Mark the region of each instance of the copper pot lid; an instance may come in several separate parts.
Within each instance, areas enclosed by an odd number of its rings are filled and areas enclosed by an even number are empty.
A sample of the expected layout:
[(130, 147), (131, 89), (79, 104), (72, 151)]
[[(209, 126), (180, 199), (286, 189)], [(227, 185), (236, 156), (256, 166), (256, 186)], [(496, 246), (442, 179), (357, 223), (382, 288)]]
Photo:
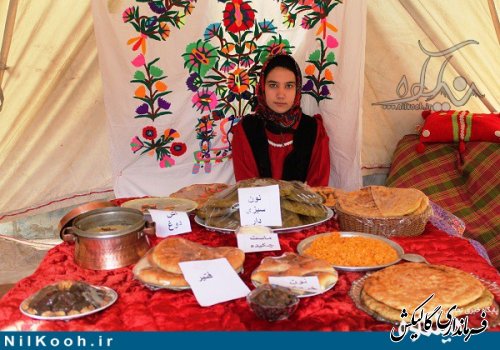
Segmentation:
[(108, 201), (97, 201), (93, 202), (86, 203), (76, 207), (66, 214), (60, 221), (58, 226), (58, 230), (61, 238), (62, 238), (62, 231), (65, 227), (70, 226), (75, 218), (82, 214), (90, 211), (96, 209), (110, 207), (115, 207), (117, 206)]
[(136, 209), (117, 207), (111, 207), (109, 208), (99, 208), (80, 215), (72, 221), (72, 227), (68, 227), (74, 235), (87, 238), (100, 239), (113, 238), (123, 236), (140, 231), (144, 228), (145, 224), (143, 213)]

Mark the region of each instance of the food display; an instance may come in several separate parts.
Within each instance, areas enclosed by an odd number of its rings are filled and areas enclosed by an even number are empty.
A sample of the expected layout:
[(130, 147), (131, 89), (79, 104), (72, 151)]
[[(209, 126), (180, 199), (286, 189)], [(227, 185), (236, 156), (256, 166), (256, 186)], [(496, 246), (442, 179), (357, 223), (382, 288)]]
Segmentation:
[(328, 210), (323, 204), (323, 198), (317, 194), (307, 189), (301, 182), (293, 181), (290, 182), (286, 181), (270, 179), (251, 179), (242, 181), (211, 197), (202, 207), (197, 210), (197, 216), (203, 220), (203, 224), (210, 227), (233, 230), (236, 230), (240, 225), (240, 221), (238, 199), (238, 188), (256, 187), (276, 185), (279, 185), (282, 222), (282, 228), (298, 227), (305, 225), (312, 224), (324, 221), (328, 216)]
[(369, 186), (356, 191), (343, 193), (338, 196), (335, 208), (338, 215), (338, 219), (341, 230), (350, 231), (364, 232), (388, 236), (415, 236), (422, 233), (429, 218), (432, 213), (428, 197), (422, 192), (416, 189), (410, 188), (391, 188), (383, 186)]
[(43, 319), (54, 319), (73, 318), (83, 316), (100, 310), (111, 305), (116, 300), (117, 296), (115, 292), (109, 288), (93, 286), (81, 281), (71, 281), (67, 280), (46, 286), (25, 300), (20, 307), (22, 312), (31, 317)]
[(169, 195), (169, 197), (174, 198), (178, 198), (191, 200), (196, 202), (200, 208), (212, 195), (220, 192), (228, 187), (228, 185), (223, 183), (213, 183), (211, 184), (195, 184), (184, 187), (177, 191)]
[[(455, 317), (466, 314), (470, 314), (472, 310), (477, 310), (491, 306), (494, 301), (492, 293), (476, 278), (470, 274), (457, 269), (441, 265), (432, 265), (420, 263), (404, 263), (385, 268), (370, 275), (364, 280), (359, 295), (361, 306), (374, 315), (393, 322), (410, 321), (415, 309), (433, 294), (435, 295), (423, 306), (423, 312), (431, 314), (436, 307), (440, 306), (443, 311), (442, 320), (444, 320), (447, 312), (455, 304), (457, 308), (451, 314)], [(407, 312), (407, 317), (401, 317), (403, 307)]]
[(247, 301), (251, 308), (259, 318), (272, 322), (287, 319), (295, 312), (299, 304), (299, 300), (290, 289), (279, 286), (266, 284), (255, 288), (247, 297)]
[[(303, 277), (310, 276), (317, 276), (320, 287), (323, 292), (335, 285), (338, 279), (338, 274), (331, 264), (325, 261), (310, 257), (300, 255), (293, 253), (286, 253), (278, 257), (267, 257), (262, 260), (260, 265), (252, 272), (251, 279), (254, 285), (269, 284), (269, 276), (278, 276), (282, 277), (289, 276), (299, 276)], [(302, 290), (294, 290), (293, 292), (299, 295), (304, 293)]]
[(208, 260), (220, 258), (226, 258), (232, 267), (237, 271), (241, 271), (245, 259), (245, 255), (243, 251), (234, 247), (218, 247), (214, 248), (205, 246), (179, 237), (171, 237), (162, 241), (147, 254), (134, 268), (134, 274), (137, 279), (149, 286), (176, 289), (187, 289), (189, 286), (185, 279), (179, 266), (179, 262), (201, 260)]
[(171, 211), (177, 211), (190, 212), (197, 208), (197, 203), (191, 200), (181, 198), (161, 197), (149, 197), (147, 198), (141, 198), (128, 201), (124, 202), (121, 206), (123, 207), (141, 210), (143, 213), (147, 213), (149, 209), (153, 209)]
[(367, 234), (335, 232), (312, 236), (298, 246), (300, 254), (323, 260), (336, 267), (348, 267), (353, 268), (360, 267), (369, 269), (375, 267), (382, 267), (398, 262), (403, 252), (401, 248), (393, 242), (373, 235)]
[(320, 195), (324, 200), (324, 205), (331, 208), (335, 207), (335, 206), (337, 202), (337, 198), (341, 195), (345, 193), (343, 190), (327, 186), (319, 186), (315, 187), (311, 187), (310, 190)]

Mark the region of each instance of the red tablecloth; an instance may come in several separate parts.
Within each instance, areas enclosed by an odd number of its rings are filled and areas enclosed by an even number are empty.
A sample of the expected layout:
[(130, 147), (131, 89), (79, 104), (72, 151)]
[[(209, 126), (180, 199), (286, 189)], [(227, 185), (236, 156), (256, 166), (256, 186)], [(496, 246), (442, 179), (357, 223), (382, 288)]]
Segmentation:
[[(389, 331), (393, 325), (377, 321), (363, 311), (358, 310), (348, 294), (352, 283), (362, 277), (364, 273), (340, 272), (338, 282), (333, 289), (321, 295), (302, 299), (297, 310), (289, 320), (272, 323), (258, 319), (248, 306), (244, 298), (205, 308), (199, 306), (191, 291), (176, 292), (167, 290), (151, 291), (132, 278), (132, 266), (109, 271), (96, 271), (82, 269), (73, 262), (74, 245), (63, 243), (50, 250), (34, 274), (22, 280), (0, 300), (0, 329), (57, 331), (124, 330), (130, 331), (159, 330), (177, 331), (182, 330), (289, 330), (360, 331), (364, 330)], [(117, 302), (106, 310), (86, 317), (69, 321), (40, 321), (24, 316), (19, 310), (20, 303), (43, 286), (64, 279), (83, 280), (95, 285), (103, 285), (113, 288), (119, 295)], [(431, 263), (442, 264), (458, 268), (500, 285), (500, 274), (480, 256), (468, 241), (458, 237), (452, 237), (428, 224), (423, 235), (411, 238), (393, 238), (405, 251), (423, 254)], [(287, 251), (295, 251), (298, 243), (308, 236), (338, 228), (333, 219), (326, 223), (302, 232), (279, 235), (282, 252), (247, 253), (242, 278), (252, 290), (250, 275), (264, 256), (279, 255)], [(180, 236), (210, 246), (237, 246), (234, 234), (223, 234), (207, 231), (192, 221), (193, 232)], [(500, 299), (498, 291), (495, 297), (498, 303)]]

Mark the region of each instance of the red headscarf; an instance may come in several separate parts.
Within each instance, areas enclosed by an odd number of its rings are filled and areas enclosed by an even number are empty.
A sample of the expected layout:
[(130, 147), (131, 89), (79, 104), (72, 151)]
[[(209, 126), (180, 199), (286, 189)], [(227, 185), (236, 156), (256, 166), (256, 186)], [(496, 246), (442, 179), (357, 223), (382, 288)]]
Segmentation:
[[(281, 53), (270, 57), (269, 57), (262, 67), (259, 80), (256, 91), (258, 102), (256, 109), (256, 114), (267, 121), (269, 121), (283, 128), (291, 128), (302, 115), (300, 104), (301, 100), (302, 78), (301, 71), (296, 61), (289, 55), (285, 53)], [(267, 105), (265, 95), (265, 79), (268, 73), (275, 67), (280, 67), (292, 70), (296, 78), (296, 93), (292, 108), (288, 111), (284, 113), (276, 113)]]

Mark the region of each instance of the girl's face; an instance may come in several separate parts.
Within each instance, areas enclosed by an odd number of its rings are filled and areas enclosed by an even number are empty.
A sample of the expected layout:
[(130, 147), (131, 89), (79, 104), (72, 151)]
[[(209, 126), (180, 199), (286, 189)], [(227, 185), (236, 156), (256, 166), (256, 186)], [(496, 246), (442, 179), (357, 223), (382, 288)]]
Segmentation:
[(296, 78), (294, 72), (282, 67), (276, 67), (268, 73), (265, 82), (265, 99), (267, 104), (270, 109), (277, 113), (284, 113), (291, 109), (295, 100), (296, 90)]

